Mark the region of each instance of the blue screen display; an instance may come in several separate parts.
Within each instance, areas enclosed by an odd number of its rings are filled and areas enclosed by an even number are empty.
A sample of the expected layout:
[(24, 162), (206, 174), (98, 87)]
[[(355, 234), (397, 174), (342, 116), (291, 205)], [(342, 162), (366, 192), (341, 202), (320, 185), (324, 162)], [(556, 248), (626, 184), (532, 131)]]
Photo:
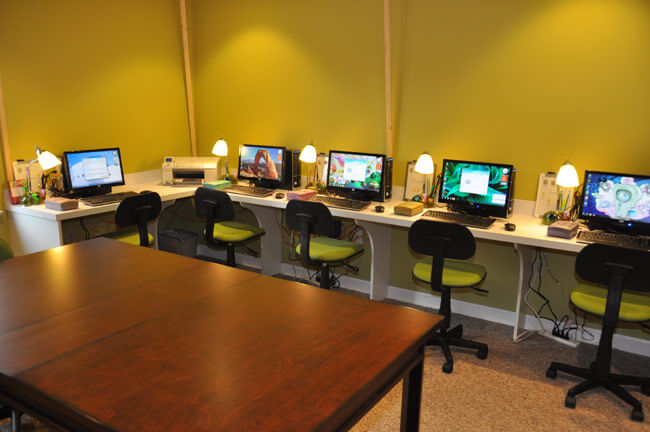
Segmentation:
[(71, 152), (66, 152), (66, 167), (72, 189), (104, 185), (118, 185), (124, 183), (119, 148), (89, 151)]
[(626, 221), (650, 223), (650, 177), (586, 171), (585, 175), (584, 194), (580, 217), (598, 217), (621, 221)]

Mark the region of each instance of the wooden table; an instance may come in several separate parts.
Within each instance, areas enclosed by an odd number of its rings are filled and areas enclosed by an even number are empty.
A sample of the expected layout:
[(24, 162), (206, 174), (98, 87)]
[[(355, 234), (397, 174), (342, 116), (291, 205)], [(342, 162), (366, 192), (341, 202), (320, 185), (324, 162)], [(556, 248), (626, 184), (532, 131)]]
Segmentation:
[(195, 431), (208, 430), (333, 430), (349, 428), (403, 377), (402, 430), (418, 430), (424, 343), (441, 320), (439, 316), (412, 309), (370, 301), (301, 284), (104, 239), (96, 239), (0, 262), (0, 400), (49, 423), (73, 430)]

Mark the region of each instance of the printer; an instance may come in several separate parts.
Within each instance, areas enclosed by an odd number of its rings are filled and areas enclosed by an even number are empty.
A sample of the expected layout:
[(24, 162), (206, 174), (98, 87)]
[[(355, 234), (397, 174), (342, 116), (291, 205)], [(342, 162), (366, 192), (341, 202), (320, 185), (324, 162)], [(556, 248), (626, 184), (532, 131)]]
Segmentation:
[(218, 157), (164, 157), (162, 165), (162, 184), (176, 186), (199, 186), (206, 182), (217, 181), (217, 169)]

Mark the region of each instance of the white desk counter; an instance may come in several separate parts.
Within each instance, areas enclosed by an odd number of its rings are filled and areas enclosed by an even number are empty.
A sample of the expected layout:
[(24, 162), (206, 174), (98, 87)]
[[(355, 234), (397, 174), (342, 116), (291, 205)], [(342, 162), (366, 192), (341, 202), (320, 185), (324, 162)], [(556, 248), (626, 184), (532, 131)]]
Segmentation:
[[(519, 337), (519, 328), (523, 326), (523, 295), (530, 273), (530, 263), (536, 247), (578, 253), (584, 246), (573, 239), (568, 240), (546, 236), (547, 227), (537, 218), (532, 218), (532, 206), (530, 202), (516, 201), (514, 215), (507, 221), (516, 224), (516, 231), (505, 231), (505, 220), (497, 220), (489, 229), (469, 228), (476, 238), (512, 244), (518, 254), (520, 267), (513, 338)], [(115, 211), (118, 203), (94, 207), (80, 203), (79, 208), (63, 212), (46, 209), (44, 205), (26, 207), (19, 205), (7, 205), (9, 216), (12, 246), (17, 256), (63, 245), (61, 221)], [(381, 204), (386, 208), (383, 213), (374, 212), (375, 202), (362, 212), (331, 208), (333, 216), (353, 220), (367, 232), (371, 248), (370, 298), (376, 300), (384, 299), (388, 293), (391, 244), (391, 226), (407, 227), (423, 216), (419, 215), (409, 217), (396, 215), (392, 208), (402, 200), (396, 199)], [(273, 196), (263, 197), (231, 194), (232, 200), (251, 210), (266, 233), (261, 239), (261, 273), (272, 275), (281, 272), (282, 243), (280, 230), (276, 226), (277, 214), (286, 207), (287, 199), (277, 199)], [(163, 186), (156, 180), (146, 182), (134, 183), (115, 188), (115, 192), (126, 190), (140, 191), (149, 190), (159, 193), (163, 202), (163, 208), (170, 206), (178, 199), (193, 196), (196, 188), (190, 187)], [(152, 233), (157, 233), (157, 222), (149, 226)]]

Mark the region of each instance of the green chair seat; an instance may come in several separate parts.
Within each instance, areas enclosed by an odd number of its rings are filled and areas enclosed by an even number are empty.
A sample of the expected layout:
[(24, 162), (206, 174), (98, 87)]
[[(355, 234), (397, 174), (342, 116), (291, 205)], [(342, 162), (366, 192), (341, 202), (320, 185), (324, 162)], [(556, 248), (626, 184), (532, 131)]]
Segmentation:
[[(586, 284), (578, 284), (571, 293), (571, 302), (577, 307), (592, 314), (599, 316), (604, 316), (607, 297), (607, 289), (592, 285)], [(650, 320), (650, 296), (646, 295), (638, 294), (627, 291), (623, 291), (619, 314), (619, 319), (623, 321), (634, 322), (641, 322)]]
[[(310, 240), (309, 253), (311, 260), (331, 262), (341, 261), (351, 257), (359, 253), (363, 250), (363, 246), (357, 243), (326, 237), (315, 237)], [(296, 252), (300, 255), (300, 244), (296, 248)]]
[[(140, 245), (140, 239), (138, 231), (120, 231), (109, 233), (103, 236), (125, 243), (138, 246)], [(151, 246), (154, 241), (154, 236), (148, 232), (148, 245)]]
[[(472, 287), (481, 283), (486, 275), (486, 269), (480, 265), (472, 263), (455, 261), (456, 260), (445, 259), (442, 278), (442, 285), (452, 287)], [(432, 258), (419, 261), (414, 267), (413, 274), (416, 279), (430, 284), (432, 263)]]
[(214, 225), (213, 234), (214, 239), (221, 242), (228, 243), (234, 242), (235, 243), (242, 242), (257, 236), (263, 235), (265, 232), (262, 228), (231, 220), (229, 221), (216, 222)]

